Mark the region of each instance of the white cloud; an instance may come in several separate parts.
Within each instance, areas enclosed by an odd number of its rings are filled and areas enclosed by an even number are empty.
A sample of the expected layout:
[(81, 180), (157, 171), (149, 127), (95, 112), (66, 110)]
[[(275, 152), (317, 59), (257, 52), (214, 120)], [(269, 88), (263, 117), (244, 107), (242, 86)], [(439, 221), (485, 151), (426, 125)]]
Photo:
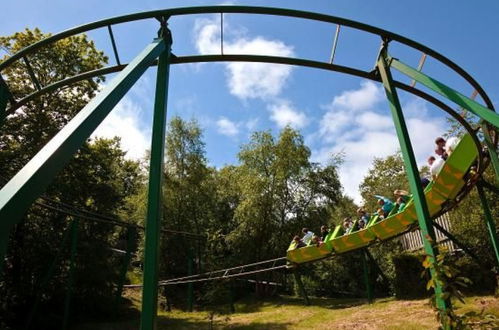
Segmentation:
[(331, 109), (347, 109), (351, 111), (360, 111), (370, 109), (375, 104), (382, 100), (383, 100), (383, 90), (374, 83), (370, 81), (361, 81), (361, 88), (356, 90), (351, 90), (343, 92), (340, 96), (335, 96), (331, 105)]
[[(292, 70), (292, 67), (285, 65), (258, 63), (238, 62), (231, 62), (225, 64), (227, 71), (227, 82), (230, 93), (239, 98), (244, 99), (255, 98), (266, 99), (274, 97), (280, 94), (288, 79)], [(231, 35), (226, 35), (224, 42), (224, 54), (238, 54), (261, 55), (279, 56), (290, 57), (294, 55), (293, 48), (278, 40), (270, 40), (260, 36), (252, 38), (248, 38), (242, 33), (237, 31), (233, 33), (237, 36), (231, 39)], [(220, 29), (220, 23), (219, 19), (201, 19), (196, 21), (195, 28), (195, 41), (196, 47), (201, 54), (221, 54)], [(230, 31), (230, 29), (224, 27), (224, 31)]]
[(248, 120), (245, 125), (246, 129), (250, 132), (254, 131), (256, 128), (258, 124), (259, 120), (258, 118), (253, 118), (249, 120)]
[(268, 105), (268, 108), (271, 113), (271, 120), (275, 122), (280, 129), (288, 125), (294, 128), (301, 128), (305, 127), (308, 123), (307, 117), (304, 113), (297, 110), (292, 107), (289, 103), (283, 101), (278, 103)]
[[(383, 111), (377, 110), (383, 97), (383, 89), (370, 82), (362, 82), (359, 89), (346, 91), (335, 97), (329, 105), (323, 108), (327, 110), (320, 123), (319, 137), (314, 136), (314, 140), (320, 140), (322, 146), (312, 152), (314, 160), (323, 163), (327, 162), (331, 155), (343, 151), (345, 155), (345, 162), (339, 171), (341, 181), (347, 195), (351, 196), (358, 204), (363, 203), (358, 188), (372, 163), (374, 157), (385, 157), (396, 152), (400, 148), (390, 112), (386, 103), (382, 107)], [(419, 166), (424, 165), (426, 159), (433, 151), (434, 138), (444, 133), (447, 125), (443, 119), (436, 119), (428, 117), (425, 103), (412, 98), (403, 107), (412, 144)]]
[(369, 81), (362, 81), (360, 89), (344, 91), (342, 94), (334, 97), (331, 103), (322, 107), (327, 110), (320, 123), (320, 133), (326, 141), (331, 142), (335, 140), (339, 137), (349, 133), (345, 131), (351, 130), (352, 126), (356, 127), (356, 124), (368, 129), (372, 126), (377, 125), (381, 128), (385, 128), (391, 126), (391, 120), (387, 120), (381, 116), (372, 111), (364, 112), (374, 108), (383, 98), (382, 89)]
[(232, 137), (236, 136), (239, 132), (239, 127), (238, 129), (239, 124), (237, 124), (224, 117), (220, 117), (220, 118), (216, 123), (217, 127), (217, 131), (221, 134), (231, 137)]
[(145, 155), (145, 151), (150, 148), (150, 138), (151, 134), (149, 130), (145, 131), (141, 130), (138, 119), (141, 108), (129, 99), (125, 97), (112, 111), (98, 127), (91, 136), (93, 138), (99, 137), (110, 138), (117, 136), (121, 138), (121, 146), (127, 153), (125, 157), (129, 159), (140, 159)]

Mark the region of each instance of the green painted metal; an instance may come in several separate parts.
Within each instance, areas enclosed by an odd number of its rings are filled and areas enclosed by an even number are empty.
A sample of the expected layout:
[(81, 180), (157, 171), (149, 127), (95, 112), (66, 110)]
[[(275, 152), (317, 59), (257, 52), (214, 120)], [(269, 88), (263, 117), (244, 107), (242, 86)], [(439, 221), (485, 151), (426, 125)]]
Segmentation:
[(115, 310), (117, 310), (120, 302), (124, 284), (126, 280), (126, 275), (131, 261), (132, 255), (132, 251), (135, 244), (135, 240), (137, 235), (136, 231), (136, 227), (130, 225), (127, 229), (127, 237), (126, 252), (123, 261), (122, 267), (116, 292), (116, 306)]
[(369, 304), (373, 302), (373, 289), (370, 277), (370, 261), (364, 249), (362, 252), (361, 250), (361, 255), (363, 270), (364, 281), (366, 289), (366, 297)]
[(26, 324), (25, 329), (29, 329), (32, 321), (37, 311), (44, 288), (47, 286), (48, 282), (52, 276), (55, 269), (57, 263), (64, 250), (64, 248), (68, 240), (73, 227), (73, 222), (76, 220), (72, 220), (71, 224), (68, 227), (64, 232), (60, 246), (57, 252), (48, 268), (48, 269), (38, 287), (38, 291), (36, 295), (34, 304), (29, 314)]
[(499, 129), (499, 115), (492, 110), (482, 105), (468, 97), (458, 92), (433, 78), (432, 78), (392, 57), (388, 57), (387, 60), (391, 67), (403, 73), (434, 91), (445, 97), (473, 113), (482, 119), (492, 124)]
[(115, 58), (117, 65), (121, 65), (115, 40), (111, 25), (108, 25), (108, 30), (110, 37)]
[[(323, 246), (310, 246), (298, 249), (295, 248), (294, 242), (291, 243), (287, 252), (287, 259), (297, 264), (322, 259), (329, 256), (333, 253), (343, 253), (361, 248), (371, 244), (377, 239), (386, 240), (403, 233), (416, 224), (418, 219), (414, 202), (412, 197), (405, 207), (401, 210), (380, 221), (374, 221), (378, 218), (374, 215), (369, 222), (367, 228), (342, 235), (342, 226), (337, 226), (332, 234), (328, 235)], [(424, 193), (430, 216), (437, 216), (441, 210), (444, 203), (456, 196), (464, 184), (463, 178), (479, 155), (473, 137), (465, 133), (455, 148), (454, 152), (450, 155), (434, 181), (425, 188)]]
[(457, 246), (461, 249), (468, 255), (479, 265), (483, 268), (483, 264), (480, 259), (473, 251), (460, 241), (453, 235), (444, 228), (437, 222), (434, 222), (434, 227)]
[(376, 261), (376, 260), (372, 255), (367, 248), (363, 250), (364, 251), (370, 261), (371, 265), (374, 265), (375, 268), (377, 273), (381, 276), (384, 282), (388, 285), (390, 282)]
[(35, 88), (35, 89), (40, 90), (42, 87), (38, 80), (30, 63), (27, 57), (23, 55), (23, 59), (25, 63), (26, 67), (27, 70), (30, 77)]
[(482, 121), (481, 126), (482, 130), (484, 134), (484, 141), (488, 149), (488, 151), (491, 161), (495, 174), (495, 180), (498, 185), (499, 183), (499, 158), (496, 150), (496, 146), (493, 142), (492, 138), (490, 134), (486, 123)]
[(236, 311), (234, 302), (235, 298), (235, 289), (234, 280), (230, 280), (229, 300), (229, 308), (231, 313), (235, 313)]
[(491, 242), (496, 258), (497, 266), (499, 266), (499, 242), (497, 232), (497, 228), (489, 207), (485, 193), (482, 186), (482, 182), (477, 182), (476, 186), (480, 200), (481, 201), (486, 223), (488, 229)]
[(172, 40), (168, 30), (166, 28), (163, 33), (166, 33), (163, 44), (165, 45), (164, 50), (160, 55), (157, 73), (155, 101), (150, 162), (148, 197), (148, 204), (145, 234), (144, 270), (143, 279), (144, 284), (142, 298), (141, 330), (156, 329), (158, 286), (159, 235), (161, 230), (162, 204), (162, 190), (164, 158), (168, 88), (169, 70)]
[(7, 110), (6, 112), (7, 105), (9, 100), (11, 100), (12, 96), (10, 92), (6, 83), (1, 75), (0, 76), (0, 128), (2, 125), (4, 120), (7, 115)]
[(304, 299), (307, 306), (310, 305), (310, 301), (302, 281), (301, 279), (301, 275), (297, 272), (299, 271), (297, 270), (293, 272), (293, 273), (295, 280), (303, 299)]
[[(398, 97), (397, 92), (394, 86), (389, 64), (386, 43), (380, 53), (377, 64), (378, 71), (381, 77), (385, 91), (390, 107), (401, 149), (408, 178), (410, 190), (413, 194), (414, 203), (423, 241), (425, 253), (430, 257), (431, 266), (431, 276), (435, 280), (435, 270), (433, 266), (435, 262), (438, 251), (430, 242), (436, 242), (435, 235), (425, 197), (420, 182), (419, 172), (402, 110)], [(435, 289), (436, 305), (442, 313), (451, 305), (447, 300), (442, 299), (442, 287), (438, 281), (435, 281)]]
[[(193, 284), (191, 281), (187, 286), (187, 303), (188, 311), (191, 312), (193, 311)], [(188, 272), (188, 276), (194, 275), (193, 274), (193, 252), (191, 248), (189, 247), (187, 252), (188, 252), (187, 260)]]
[(5, 258), (7, 254), (9, 240), (10, 232), (8, 231), (0, 231), (0, 280), (4, 279), (3, 278), (3, 273), (4, 275), (3, 269), (5, 262)]
[[(161, 40), (156, 40), (145, 48), (126, 68), (114, 78), (106, 88), (93, 99), (53, 138), (0, 190), (0, 232), (10, 232), (12, 226), (19, 221), (27, 209), (49, 184), (57, 173), (80, 147), (149, 66), (154, 59), (164, 50), (166, 44)], [(1, 242), (2, 252), (0, 260), (5, 256), (5, 250), (3, 246), (7, 243)]]
[(369, 245), (376, 237), (371, 231), (366, 228), (341, 236), (332, 240), (331, 244), (333, 248), (337, 253), (341, 253), (345, 252), (365, 246)]
[(291, 245), (287, 252), (287, 256), (288, 260), (297, 261), (299, 262), (317, 260), (326, 257), (332, 253), (332, 248), (330, 244), (324, 244), (318, 247), (314, 245), (298, 249), (294, 249)]
[(379, 35), (387, 40), (393, 40), (409, 46), (416, 49), (441, 62), (455, 71), (471, 84), (478, 92), (485, 101), (488, 106), (492, 109), (492, 103), (489, 98), (478, 83), (467, 73), (463, 69), (446, 57), (439, 53), (417, 42), (391, 32), (358, 22), (337, 17), (321, 14), (287, 9), (259, 7), (239, 6), (207, 6), (205, 7), (192, 7), (157, 10), (115, 17), (87, 24), (67, 30), (49, 37), (25, 48), (0, 64), (0, 71), (25, 55), (31, 53), (40, 48), (56, 41), (70, 36), (111, 25), (138, 20), (160, 17), (168, 17), (180, 15), (219, 13), (237, 13), (258, 14), (283, 16), (307, 19), (342, 25)]
[(71, 224), (71, 248), (70, 265), (68, 278), (67, 289), (65, 298), (63, 322), (62, 329), (65, 330), (68, 328), (70, 315), (70, 308), (74, 282), (74, 274), (75, 270), (78, 239), (79, 223), (79, 219), (74, 219)]

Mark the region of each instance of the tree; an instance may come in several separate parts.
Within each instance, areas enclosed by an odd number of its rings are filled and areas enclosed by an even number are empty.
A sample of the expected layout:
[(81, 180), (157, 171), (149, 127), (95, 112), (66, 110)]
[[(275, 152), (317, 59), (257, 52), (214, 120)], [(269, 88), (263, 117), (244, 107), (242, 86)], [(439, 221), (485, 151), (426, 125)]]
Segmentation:
[[(68, 275), (69, 242), (62, 244), (72, 218), (63, 211), (42, 205), (49, 201), (54, 205), (62, 205), (66, 208), (86, 209), (98, 213), (118, 213), (125, 206), (123, 201), (127, 196), (136, 192), (140, 174), (138, 162), (126, 160), (118, 139), (98, 139), (84, 144), (74, 157), (43, 194), (44, 198), (31, 208), (12, 232), (7, 258), (5, 275), (0, 285), (0, 295), (2, 299), (0, 314), (5, 316), (0, 323), (22, 327), (35, 301), (39, 298), (41, 303), (34, 320), (40, 328), (60, 322), (61, 314), (50, 313), (46, 311), (62, 310)], [(7, 116), (0, 132), (0, 172), (2, 176), (1, 186), (12, 176), (78, 112), (98, 91), (98, 87), (103, 78), (99, 77), (63, 87), (39, 97)], [(77, 249), (75, 278), (73, 294), (73, 306), (80, 306), (77, 310), (71, 310), (74, 318), (96, 314), (109, 309), (121, 260), (111, 253), (109, 248), (115, 245), (122, 234), (113, 225), (81, 221), (79, 225), (79, 243)], [(64, 39), (41, 49), (28, 57), (39, 83), (44, 86), (78, 73), (101, 68), (108, 60), (84, 34)], [(27, 95), (34, 91), (24, 62), (18, 61), (2, 72), (14, 97), (19, 98)], [(33, 43), (50, 36), (37, 29), (26, 31), (0, 38), (0, 45), (10, 53), (14, 53)], [(41, 285), (58, 250), (62, 251), (47, 285)]]
[(364, 206), (368, 212), (371, 210), (373, 211), (377, 209), (376, 199), (373, 195), (381, 195), (393, 200), (394, 198), (393, 194), (394, 190), (399, 189), (408, 190), (408, 185), (407, 176), (405, 171), (404, 162), (400, 153), (396, 153), (385, 158), (376, 158), (373, 160), (373, 164), (359, 187), (361, 195), (364, 201)]
[[(67, 123), (97, 93), (99, 84), (105, 80), (102, 76), (59, 88), (51, 92), (45, 93), (9, 115), (0, 130), (0, 159), (1, 173), (11, 173), (21, 167)], [(85, 34), (63, 39), (42, 48), (29, 56), (29, 62), (41, 86), (46, 86), (52, 83), (79, 73), (102, 68), (108, 59), (102, 52), (97, 50), (93, 42), (88, 40)], [(36, 90), (31, 80), (27, 69), (23, 61), (17, 61), (1, 72), (14, 98), (22, 98)], [(4, 49), (13, 54), (30, 45), (52, 35), (42, 33), (39, 29), (27, 30), (5, 37), (0, 37), (0, 46)], [(4, 55), (3, 61), (9, 57)]]
[(248, 262), (262, 260), (282, 255), (287, 248), (291, 238), (298, 233), (303, 226), (317, 229), (329, 219), (328, 208), (331, 204), (336, 203), (341, 193), (339, 182), (335, 166), (323, 167), (310, 162), (310, 151), (304, 144), (302, 136), (290, 127), (286, 127), (281, 131), (277, 140), (268, 132), (257, 132), (252, 135), (250, 142), (242, 147), (239, 156), (240, 161), (238, 181), (242, 198), (235, 212), (237, 228), (228, 236), (229, 243), (235, 253)]

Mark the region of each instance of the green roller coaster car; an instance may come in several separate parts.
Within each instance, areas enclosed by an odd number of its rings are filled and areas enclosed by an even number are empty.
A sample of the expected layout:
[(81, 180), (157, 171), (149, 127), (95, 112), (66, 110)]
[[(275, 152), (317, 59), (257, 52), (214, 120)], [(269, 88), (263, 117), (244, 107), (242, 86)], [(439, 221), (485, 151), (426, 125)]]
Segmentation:
[[(378, 216), (373, 216), (365, 228), (356, 231), (356, 222), (352, 227), (351, 231), (342, 235), (342, 226), (337, 226), (333, 232), (327, 236), (323, 243), (318, 246), (314, 245), (296, 249), (293, 242), (287, 250), (287, 259), (297, 264), (325, 258), (334, 253), (338, 254), (365, 247), (377, 240), (385, 240), (405, 232), (417, 223), (417, 216), (412, 198), (403, 209), (390, 215), (385, 219), (378, 221)], [(446, 201), (454, 199), (465, 184), (464, 177), (479, 155), (471, 136), (467, 133), (459, 142), (454, 151), (448, 158), (435, 180), (428, 185), (425, 190), (425, 195), (430, 215), (434, 217), (439, 212)]]

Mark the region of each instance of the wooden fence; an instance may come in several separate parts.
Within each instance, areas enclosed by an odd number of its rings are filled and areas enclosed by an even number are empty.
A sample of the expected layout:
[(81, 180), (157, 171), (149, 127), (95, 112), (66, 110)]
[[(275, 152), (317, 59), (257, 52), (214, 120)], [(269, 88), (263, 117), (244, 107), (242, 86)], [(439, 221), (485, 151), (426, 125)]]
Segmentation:
[[(420, 230), (419, 229), (407, 233), (401, 236), (400, 240), (402, 245), (405, 250), (412, 251), (418, 250), (423, 248), (423, 242), (421, 236)], [(439, 243), (439, 246), (444, 246), (451, 252), (457, 249), (453, 242), (449, 240), (439, 230), (435, 229), (437, 243)], [(439, 224), (443, 227), (446, 231), (451, 232), (451, 221), (447, 212), (435, 220)]]

